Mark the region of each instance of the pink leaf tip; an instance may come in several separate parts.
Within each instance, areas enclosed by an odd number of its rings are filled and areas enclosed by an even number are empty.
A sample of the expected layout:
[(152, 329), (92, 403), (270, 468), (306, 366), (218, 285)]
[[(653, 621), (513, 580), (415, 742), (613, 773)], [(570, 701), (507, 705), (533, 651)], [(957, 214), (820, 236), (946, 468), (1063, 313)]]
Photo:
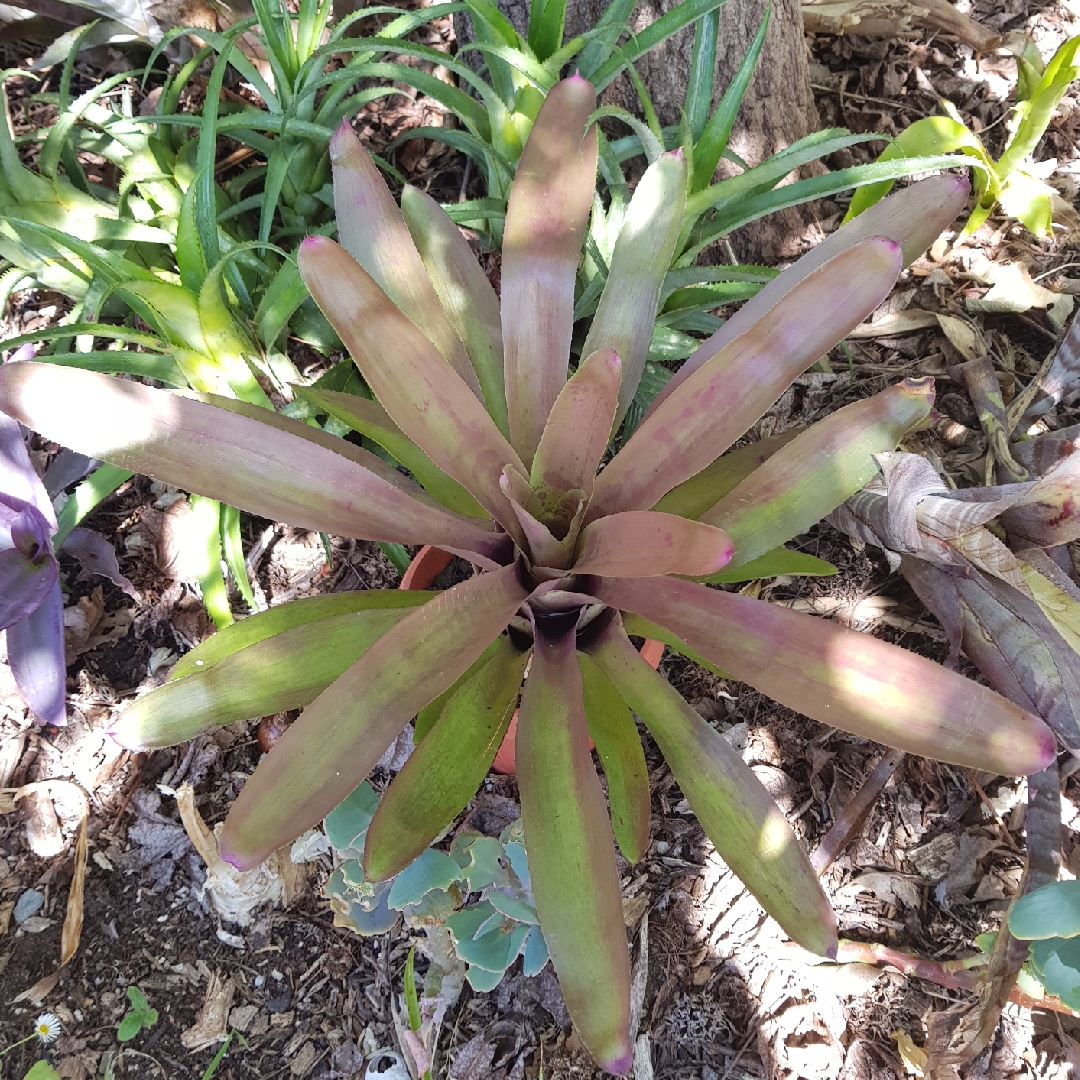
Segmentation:
[(672, 151), (668, 152), (674, 159), (680, 161), (685, 160), (685, 154), (682, 146), (678, 146)]
[(603, 1068), (608, 1072), (618, 1076), (625, 1076), (630, 1074), (633, 1064), (633, 1056), (631, 1050), (626, 1050), (617, 1057), (606, 1062), (601, 1063)]
[(241, 872), (247, 872), (259, 865), (259, 861), (252, 861), (227, 848), (223, 845), (220, 849), (220, 854), (222, 859), (237, 870)]

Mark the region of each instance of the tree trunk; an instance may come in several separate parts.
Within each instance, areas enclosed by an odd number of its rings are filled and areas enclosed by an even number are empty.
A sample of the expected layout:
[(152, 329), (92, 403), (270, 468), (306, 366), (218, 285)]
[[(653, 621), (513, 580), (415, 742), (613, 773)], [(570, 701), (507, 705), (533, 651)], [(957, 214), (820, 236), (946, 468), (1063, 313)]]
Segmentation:
[[(752, 167), (816, 129), (821, 124), (812, 98), (800, 0), (773, 0), (770, 24), (760, 58), (729, 141), (729, 148)], [(739, 260), (770, 262), (793, 257), (822, 237), (813, 209), (798, 206), (746, 226), (729, 239)], [(687, 84), (693, 41), (693, 27), (682, 31), (640, 58), (636, 64), (663, 125), (678, 124)], [(767, 0), (729, 0), (721, 7), (713, 104), (719, 101), (737, 69), (764, 14)], [(593, 26), (606, 6), (606, 0), (569, 0), (567, 23), (567, 37)], [(642, 0), (631, 19), (631, 28), (638, 33), (676, 5), (679, 0)], [(605, 100), (642, 115), (631, 81), (623, 75), (604, 93)], [(722, 159), (716, 178), (721, 179), (740, 171), (731, 163)]]
[[(729, 141), (729, 148), (752, 167), (810, 133), (820, 125), (811, 90), (800, 0), (773, 0), (770, 24), (760, 58)], [(802, 206), (768, 216), (737, 231), (729, 238), (737, 259), (744, 262), (773, 262), (794, 257), (822, 238), (813, 207)], [(635, 64), (649, 92), (662, 125), (677, 125), (688, 82), (694, 30), (689, 26), (640, 58)], [(721, 7), (713, 101), (717, 105), (739, 65), (764, 14), (768, 0), (729, 0)], [(568, 0), (566, 39), (594, 27), (610, 0)], [(630, 20), (631, 30), (639, 33), (676, 5), (680, 0), (641, 0)], [(631, 81), (623, 74), (604, 92), (604, 101), (643, 115)], [(523, 36), (527, 30), (528, 0), (499, 0), (499, 6)], [(467, 17), (454, 15), (459, 43), (473, 40), (472, 28)], [(734, 175), (740, 170), (730, 162), (721, 160), (716, 179)], [(716, 253), (702, 261), (727, 261), (726, 254)], [(466, 57), (475, 65), (478, 54), (472, 51)]]

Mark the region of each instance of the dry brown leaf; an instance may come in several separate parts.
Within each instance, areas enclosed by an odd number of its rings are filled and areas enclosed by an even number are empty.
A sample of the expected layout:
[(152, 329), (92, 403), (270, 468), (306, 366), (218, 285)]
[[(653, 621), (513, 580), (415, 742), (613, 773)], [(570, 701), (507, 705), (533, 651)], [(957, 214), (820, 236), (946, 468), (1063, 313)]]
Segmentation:
[(227, 1035), (227, 1022), (236, 988), (231, 979), (224, 979), (215, 971), (211, 975), (202, 1007), (193, 1026), (181, 1033), (181, 1042), (188, 1050), (195, 1051), (201, 1050), (225, 1039)]
[(73, 957), (78, 947), (82, 931), (85, 875), (87, 855), (88, 808), (84, 806), (84, 814), (80, 825), (75, 848), (75, 867), (69, 891), (66, 913), (61, 936), (61, 968)]

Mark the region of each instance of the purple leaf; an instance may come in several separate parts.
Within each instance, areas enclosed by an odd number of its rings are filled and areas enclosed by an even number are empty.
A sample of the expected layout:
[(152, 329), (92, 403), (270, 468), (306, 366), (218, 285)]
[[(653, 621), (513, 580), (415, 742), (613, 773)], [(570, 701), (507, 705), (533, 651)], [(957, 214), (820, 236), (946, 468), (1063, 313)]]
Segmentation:
[(71, 530), (61, 546), (60, 550), (75, 557), (80, 563), (83, 571), (86, 575), (95, 574), (106, 577), (119, 587), (132, 598), (138, 600), (138, 594), (128, 579), (120, 572), (115, 551), (111, 544), (99, 534), (85, 528), (78, 527)]
[(23, 503), (28, 503), (36, 508), (54, 531), (57, 526), (55, 512), (47, 493), (32, 464), (17, 420), (0, 412), (0, 496), (5, 495), (11, 496)]
[(58, 579), (58, 571), (56, 563), (52, 556), (35, 563), (16, 549), (0, 550), (0, 629), (9, 628), (27, 617), (40, 606)]
[(581, 534), (573, 567), (575, 573), (604, 575), (615, 577), (650, 577), (672, 573), (694, 576), (705, 576), (716, 572), (728, 563), (734, 550), (731, 538), (722, 529), (676, 516), (652, 511), (628, 511), (599, 519), (586, 527)]
[(59, 582), (55, 580), (41, 604), (24, 619), (7, 628), (8, 661), (17, 684), (27, 703), (40, 722), (60, 726), (66, 725), (63, 602)]
[(405, 435), (426, 453), (436, 465), (467, 489), (508, 531), (517, 532), (517, 522), (499, 486), (500, 473), (509, 462), (525, 473), (513, 450), (479, 400), (413, 322), (388, 298), (373, 278), (344, 249), (328, 238), (310, 235), (302, 244), (297, 258), (303, 278), (318, 305), (336, 329), (378, 401)]

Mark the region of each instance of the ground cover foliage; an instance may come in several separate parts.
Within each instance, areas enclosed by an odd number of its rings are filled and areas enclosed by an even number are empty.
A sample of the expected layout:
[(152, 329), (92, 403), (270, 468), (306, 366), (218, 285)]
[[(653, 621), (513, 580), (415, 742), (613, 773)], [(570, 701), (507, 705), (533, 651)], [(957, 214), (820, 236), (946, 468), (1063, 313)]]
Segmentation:
[[(291, 905), (224, 922), (194, 896), (205, 866), (192, 852), (170, 792), (191, 781), (206, 822), (219, 822), (259, 754), (248, 727), (140, 758), (120, 754), (100, 736), (118, 703), (136, 687), (159, 681), (175, 657), (206, 635), (206, 617), (190, 591), (191, 569), (178, 564), (188, 500), (137, 478), (100, 506), (88, 523), (111, 539), (141, 599), (137, 605), (110, 584), (74, 580), (68, 616), (77, 722), (65, 732), (34, 732), (9, 684), (4, 686), (3, 787), (51, 778), (76, 780), (91, 793), (83, 941), (46, 1002), (63, 1020), (64, 1034), (51, 1053), (66, 1075), (99, 1075), (136, 983), (160, 1013), (160, 1023), (130, 1044), (117, 1068), (133, 1075), (202, 1075), (227, 1027), (240, 1031), (215, 1075), (362, 1075), (366, 1060), (403, 1037), (393, 1014), (410, 942), (402, 931), (364, 942), (333, 926), (315, 887), (330, 869), (323, 855), (306, 865), (309, 882)], [(657, 1077), (902, 1075), (897, 1031), (924, 1043), (923, 1017), (963, 994), (863, 967), (813, 967), (776, 961), (777, 934), (709, 849), (657, 752), (645, 744), (653, 783), (653, 838), (644, 863), (622, 869), (625, 917), (634, 939), (635, 999)], [(975, 935), (994, 928), (1017, 882), (1023, 841), (1018, 784), (983, 787), (978, 776), (911, 758), (901, 764), (860, 834), (824, 875), (846, 936), (946, 961), (973, 952)], [(1042, 310), (969, 312), (965, 301), (984, 298), (994, 266), (1017, 261), (1063, 293), (1071, 288), (1067, 237), (1039, 244), (994, 218), (959, 260), (936, 248), (899, 287), (868, 335), (832, 355), (830, 371), (805, 375), (763, 421), (757, 435), (775, 434), (913, 374), (934, 373), (945, 420), (911, 448), (930, 451), (957, 477), (984, 457), (977, 415), (963, 384), (947, 381), (947, 369), (965, 358), (939, 315), (975, 320), (992, 345), (1001, 383), (1025, 385), (1054, 344), (1055, 326)], [(880, 749), (820, 728), (749, 691), (670, 655), (660, 670), (740, 749), (812, 851), (877, 761)], [(1010, 78), (1007, 64), (969, 70), (963, 44), (926, 34), (908, 41), (817, 38), (814, 52), (822, 113), (853, 130), (896, 126), (936, 110), (929, 83), (985, 127), (999, 118)], [(43, 906), (0, 938), (0, 954), (12, 995), (51, 974), (59, 957), (64, 908), (81, 810), (76, 790), (57, 784), (3, 819), (3, 905), (37, 888)], [(565, 1016), (552, 978), (529, 981), (514, 972), (492, 996), (465, 995), (442, 1033), (434, 1067), (455, 1076), (535, 1075), (544, 1043), (544, 1076), (594, 1075), (565, 1039)], [(800, 547), (841, 567), (836, 580), (768, 581), (761, 595), (849, 622), (941, 660), (949, 652), (944, 634), (872, 549), (859, 553), (824, 524), (802, 539)], [(330, 564), (317, 537), (245, 519), (256, 599), (264, 602), (338, 589), (396, 585), (396, 571), (373, 545), (334, 542)], [(1070, 1019), (1007, 1011), (996, 1041), (963, 1075), (1050, 1075), (1070, 1055)], [(445, 199), (468, 187), (461, 162), (434, 144), (405, 144), (396, 164)], [(468, 813), (471, 827), (497, 837), (515, 814), (513, 781), (492, 777)], [(982, 11), (1006, 28), (1030, 24), (1046, 55), (1073, 27), (1068, 9)], [(424, 105), (390, 101), (362, 114), (376, 147), (416, 121)], [(56, 316), (57, 296), (20, 295), (6, 313), (14, 333)], [(1072, 115), (1052, 125), (1046, 145), (1062, 165), (1055, 179), (1071, 202)], [(0, 1016), (5, 1044), (25, 1034), (39, 1010), (27, 999)], [(299, 348), (292, 359), (305, 374), (322, 361)], [(103, 71), (95, 61), (76, 73), (90, 85)], [(15, 1052), (5, 1064), (15, 1074), (33, 1059)], [(1066, 405), (1051, 418), (1063, 428), (1077, 419)], [(1067, 826), (1077, 798), (1065, 781)]]

